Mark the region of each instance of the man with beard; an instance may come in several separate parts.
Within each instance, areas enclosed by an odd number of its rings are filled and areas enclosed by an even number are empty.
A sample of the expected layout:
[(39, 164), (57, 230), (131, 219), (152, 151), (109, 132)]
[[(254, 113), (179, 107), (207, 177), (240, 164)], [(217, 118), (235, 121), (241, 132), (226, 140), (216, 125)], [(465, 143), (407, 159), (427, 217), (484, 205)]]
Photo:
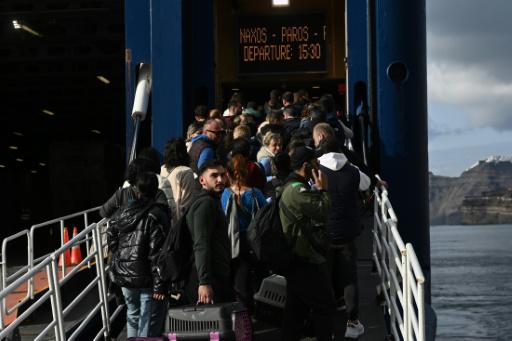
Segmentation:
[[(285, 310), (283, 320), (283, 340), (299, 340), (303, 323), (311, 310), (317, 339), (321, 341), (326, 340), (331, 340), (333, 331), (333, 318), (335, 310), (335, 302), (327, 264), (327, 253), (329, 245), (324, 225), (327, 219), (330, 207), (330, 203), (327, 191), (327, 179), (318, 169), (319, 165), (314, 152), (310, 147), (299, 146), (291, 150), (290, 160), (293, 172), (288, 178), (279, 203), (281, 220), (284, 234), (292, 250), (294, 258), (285, 275), (287, 282)], [(308, 184), (311, 180), (315, 181), (313, 187)]]
[(192, 139), (192, 143), (189, 150), (190, 160), (191, 158), (190, 168), (198, 175), (199, 169), (203, 168), (204, 163), (208, 160), (216, 159), (216, 151), (217, 147), (221, 142), (224, 136), (225, 132), (220, 122), (214, 119), (209, 119), (203, 126), (202, 134), (198, 135)]
[(210, 304), (233, 301), (234, 296), (230, 276), (231, 251), (226, 220), (221, 205), (220, 197), (225, 187), (226, 171), (222, 163), (216, 160), (207, 160), (199, 170), (199, 179), (202, 189), (195, 201), (190, 208), (186, 218), (191, 232), (195, 262), (195, 268), (191, 272), (187, 286), (186, 293), (190, 303), (199, 303)]

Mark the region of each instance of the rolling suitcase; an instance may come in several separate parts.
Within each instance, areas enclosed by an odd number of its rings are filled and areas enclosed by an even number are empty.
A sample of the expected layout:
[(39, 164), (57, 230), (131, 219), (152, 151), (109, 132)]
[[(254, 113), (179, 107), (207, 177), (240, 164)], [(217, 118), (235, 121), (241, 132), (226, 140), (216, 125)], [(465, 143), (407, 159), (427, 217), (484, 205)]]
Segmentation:
[(170, 328), (168, 336), (169, 341), (194, 340), (207, 340), (218, 341), (222, 340), (243, 341), (248, 341), (252, 340), (252, 322), (248, 311), (241, 303), (237, 302), (229, 303), (209, 305), (202, 305), (179, 307), (169, 309), (169, 326)]

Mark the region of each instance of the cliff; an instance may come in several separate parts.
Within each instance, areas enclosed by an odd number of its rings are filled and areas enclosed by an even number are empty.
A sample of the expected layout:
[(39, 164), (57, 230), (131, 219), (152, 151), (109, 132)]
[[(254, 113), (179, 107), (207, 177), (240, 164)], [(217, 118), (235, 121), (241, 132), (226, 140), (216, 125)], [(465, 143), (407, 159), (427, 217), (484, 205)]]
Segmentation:
[(431, 173), (429, 177), (430, 183), (430, 219), (432, 225), (451, 224), (489, 224), (512, 223), (512, 196), (509, 190), (512, 186), (512, 159), (500, 157), (491, 157), (486, 160), (480, 161), (465, 171), (458, 177), (451, 177), (437, 176)]
[(480, 196), (472, 197), (465, 197), (461, 206), (462, 218), (462, 224), (512, 224), (512, 189), (508, 189), (510, 190), (491, 193), (484, 193)]

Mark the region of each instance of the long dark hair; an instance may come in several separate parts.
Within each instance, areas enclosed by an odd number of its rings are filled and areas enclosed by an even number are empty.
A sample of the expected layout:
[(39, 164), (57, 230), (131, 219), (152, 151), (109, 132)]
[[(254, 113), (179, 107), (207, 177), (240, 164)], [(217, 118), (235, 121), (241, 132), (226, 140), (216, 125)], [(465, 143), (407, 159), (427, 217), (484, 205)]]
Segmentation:
[(184, 139), (180, 138), (172, 138), (166, 145), (164, 155), (164, 164), (168, 171), (175, 167), (180, 166), (189, 166), (190, 162), (190, 158), (188, 154), (186, 149), (186, 145)]

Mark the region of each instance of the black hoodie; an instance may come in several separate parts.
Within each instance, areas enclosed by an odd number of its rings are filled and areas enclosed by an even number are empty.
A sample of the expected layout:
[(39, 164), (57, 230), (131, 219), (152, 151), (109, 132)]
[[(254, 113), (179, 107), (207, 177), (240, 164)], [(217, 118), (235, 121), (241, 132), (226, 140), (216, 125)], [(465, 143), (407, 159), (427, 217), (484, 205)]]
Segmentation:
[(225, 215), (221, 206), (220, 195), (214, 192), (203, 189), (197, 194), (195, 202), (191, 206), (186, 218), (191, 234), (194, 243), (193, 247), (195, 260), (195, 264), (200, 285), (214, 285), (226, 278), (230, 278), (231, 251), (228, 233), (228, 229)]

